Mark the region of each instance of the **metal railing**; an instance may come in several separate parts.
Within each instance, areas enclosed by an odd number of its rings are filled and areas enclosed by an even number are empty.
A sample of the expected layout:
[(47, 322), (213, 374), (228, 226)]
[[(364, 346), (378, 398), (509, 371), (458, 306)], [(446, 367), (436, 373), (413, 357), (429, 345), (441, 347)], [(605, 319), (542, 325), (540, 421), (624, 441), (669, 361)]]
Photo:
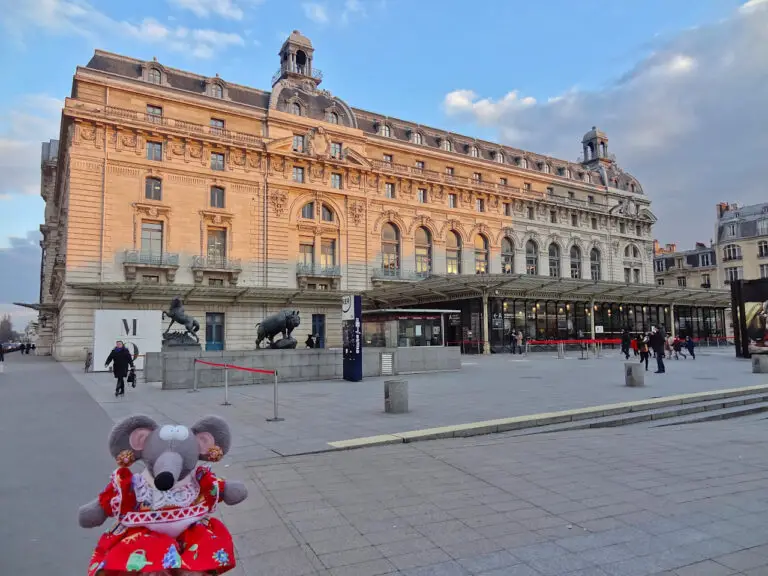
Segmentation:
[(327, 277), (341, 277), (341, 270), (340, 266), (324, 266), (317, 264), (311, 264), (299, 262), (296, 267), (296, 271), (297, 275), (304, 276)]
[(404, 270), (400, 268), (383, 267), (379, 268), (374, 268), (372, 275), (373, 279), (388, 280), (417, 281), (429, 277), (430, 273), (429, 271), (422, 271)]
[(192, 269), (209, 269), (233, 271), (238, 271), (242, 270), (241, 259), (230, 259), (225, 257), (193, 256), (192, 259)]
[(179, 267), (179, 253), (147, 253), (136, 250), (126, 250), (125, 254), (124, 263), (129, 264), (166, 267)]
[(589, 202), (585, 200), (581, 200), (574, 198), (560, 196), (553, 193), (547, 193), (546, 198), (551, 201), (557, 204), (581, 208), (599, 212), (607, 212), (610, 207), (606, 204), (595, 202)]
[(288, 66), (284, 68), (281, 67), (272, 77), (272, 84), (274, 85), (284, 73), (292, 73), (306, 76), (308, 75), (319, 82), (324, 78), (321, 70), (314, 68), (311, 69), (311, 74), (307, 74), (307, 67), (297, 65), (295, 66)]

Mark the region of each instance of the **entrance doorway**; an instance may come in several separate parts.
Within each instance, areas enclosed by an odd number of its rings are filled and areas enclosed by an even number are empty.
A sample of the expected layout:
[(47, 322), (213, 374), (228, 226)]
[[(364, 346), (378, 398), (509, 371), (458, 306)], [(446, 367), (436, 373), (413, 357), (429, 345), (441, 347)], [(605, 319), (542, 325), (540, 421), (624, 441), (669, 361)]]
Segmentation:
[(220, 351), (224, 349), (224, 326), (225, 318), (223, 313), (206, 313), (206, 351)]
[(318, 348), (325, 348), (325, 326), (326, 318), (325, 314), (312, 314), (312, 334), (317, 337), (315, 345)]

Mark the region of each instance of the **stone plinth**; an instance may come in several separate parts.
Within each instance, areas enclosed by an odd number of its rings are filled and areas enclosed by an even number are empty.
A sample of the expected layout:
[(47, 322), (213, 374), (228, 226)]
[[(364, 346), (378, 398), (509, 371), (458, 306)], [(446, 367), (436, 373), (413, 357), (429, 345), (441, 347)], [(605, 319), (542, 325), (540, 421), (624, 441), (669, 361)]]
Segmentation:
[(384, 382), (385, 412), (394, 414), (405, 413), (409, 412), (408, 403), (408, 381), (404, 380), (388, 380)]
[(644, 365), (636, 362), (624, 362), (625, 380), (625, 385), (629, 387), (640, 387), (644, 386)]
[(752, 373), (768, 373), (768, 354), (755, 354), (753, 353), (751, 357), (752, 365)]

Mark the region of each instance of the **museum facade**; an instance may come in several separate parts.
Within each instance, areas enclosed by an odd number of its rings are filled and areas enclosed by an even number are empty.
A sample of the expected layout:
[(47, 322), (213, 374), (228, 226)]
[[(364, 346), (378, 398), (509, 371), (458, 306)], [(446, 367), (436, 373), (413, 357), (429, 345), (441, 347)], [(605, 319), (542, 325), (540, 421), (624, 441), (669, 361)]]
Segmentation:
[[(322, 79), (310, 40), (295, 30), (282, 45), (270, 92), (102, 51), (96, 51), (89, 63), (75, 71), (71, 96), (64, 101), (59, 139), (43, 145), (41, 194), (46, 201), (40, 295), (40, 348), (61, 359), (80, 358), (93, 344), (94, 310), (161, 310), (176, 296), (183, 298), (187, 313), (199, 319), (206, 349), (252, 349), (258, 321), (283, 307), (301, 310), (302, 325), (293, 333), (300, 343), (312, 332), (326, 348), (341, 344), (340, 295), (364, 292), (368, 305), (382, 307), (389, 297), (399, 305), (430, 301), (440, 308), (468, 308), (460, 322), (489, 348), (496, 305), (513, 311), (512, 316), (535, 314), (531, 336), (554, 336), (592, 327), (587, 320), (559, 321), (558, 310), (579, 302), (601, 307), (647, 306), (661, 292), (653, 286), (653, 214), (639, 182), (616, 165), (605, 134), (595, 127), (583, 136), (580, 162), (571, 162), (472, 138), (358, 109), (319, 87)], [(684, 301), (717, 308), (721, 303), (720, 295), (689, 290), (665, 293), (661, 306)], [(441, 279), (484, 281), (457, 294), (426, 289)], [(512, 280), (540, 280), (517, 292)], [(543, 319), (552, 306), (555, 321), (537, 319), (543, 304)], [(463, 300), (459, 305), (439, 305), (441, 300)], [(423, 295), (400, 296), (424, 286)]]

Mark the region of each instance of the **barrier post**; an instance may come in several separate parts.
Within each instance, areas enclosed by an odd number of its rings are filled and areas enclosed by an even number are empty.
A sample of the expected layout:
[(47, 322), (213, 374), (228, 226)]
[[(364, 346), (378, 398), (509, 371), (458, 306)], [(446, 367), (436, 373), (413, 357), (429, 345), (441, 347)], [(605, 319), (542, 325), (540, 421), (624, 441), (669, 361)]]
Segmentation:
[(198, 392), (198, 364), (197, 359), (194, 359), (193, 363), (194, 369), (194, 380), (193, 389), (188, 391), (194, 393), (194, 392)]
[(224, 374), (225, 396), (225, 400), (223, 404), (221, 405), (227, 406), (231, 405), (229, 401), (228, 400), (228, 366), (225, 362), (224, 367)]
[(284, 418), (278, 417), (278, 372), (276, 369), (274, 372), (273, 397), (273, 418), (268, 418), (267, 421), (270, 422), (275, 422), (284, 421)]

